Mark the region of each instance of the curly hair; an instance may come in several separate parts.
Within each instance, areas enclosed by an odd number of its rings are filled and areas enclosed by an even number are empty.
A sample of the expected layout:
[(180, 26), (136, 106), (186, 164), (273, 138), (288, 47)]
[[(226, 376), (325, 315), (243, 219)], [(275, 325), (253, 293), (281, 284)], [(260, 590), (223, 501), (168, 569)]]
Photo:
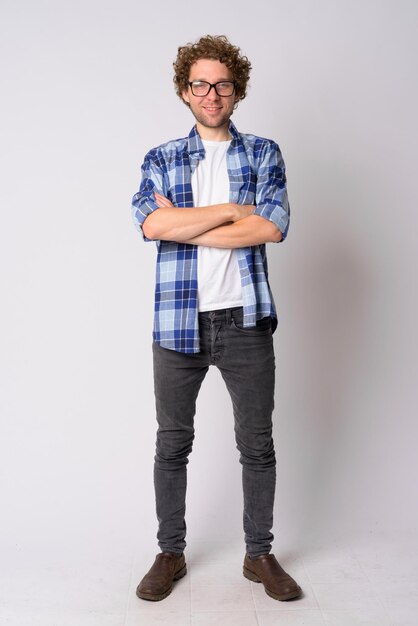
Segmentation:
[(197, 61), (201, 59), (212, 59), (217, 60), (224, 64), (231, 70), (235, 84), (235, 94), (238, 102), (246, 97), (246, 90), (251, 69), (251, 64), (247, 57), (240, 54), (240, 48), (231, 44), (225, 35), (214, 36), (208, 35), (200, 38), (196, 43), (189, 43), (178, 48), (178, 53), (175, 62), (173, 63), (174, 71), (174, 75), (173, 79), (177, 95), (182, 99), (182, 93), (188, 89), (188, 85), (191, 66)]

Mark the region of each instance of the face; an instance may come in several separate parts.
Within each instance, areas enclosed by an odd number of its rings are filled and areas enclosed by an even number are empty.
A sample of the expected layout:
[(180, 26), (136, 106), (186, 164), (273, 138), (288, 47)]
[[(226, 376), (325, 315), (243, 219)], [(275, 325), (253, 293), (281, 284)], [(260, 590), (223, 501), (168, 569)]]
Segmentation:
[[(189, 85), (187, 91), (182, 92), (182, 97), (190, 106), (190, 108), (197, 122), (197, 127), (202, 138), (209, 138), (222, 133), (227, 135), (228, 123), (233, 112), (234, 106), (237, 100), (235, 92), (230, 96), (224, 97), (217, 94), (213, 87), (206, 96), (193, 96)], [(200, 59), (191, 66), (190, 70), (189, 81), (200, 80), (206, 81), (212, 84), (222, 81), (233, 80), (232, 72), (224, 64), (217, 60), (209, 59)]]

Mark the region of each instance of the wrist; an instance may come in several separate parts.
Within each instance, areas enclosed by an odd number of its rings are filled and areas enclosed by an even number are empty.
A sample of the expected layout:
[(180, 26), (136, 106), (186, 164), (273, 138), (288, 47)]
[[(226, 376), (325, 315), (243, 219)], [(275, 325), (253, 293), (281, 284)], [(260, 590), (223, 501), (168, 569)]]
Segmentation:
[(235, 222), (239, 220), (241, 216), (240, 211), (240, 207), (238, 204), (234, 203), (230, 203), (229, 205), (230, 209), (229, 221)]

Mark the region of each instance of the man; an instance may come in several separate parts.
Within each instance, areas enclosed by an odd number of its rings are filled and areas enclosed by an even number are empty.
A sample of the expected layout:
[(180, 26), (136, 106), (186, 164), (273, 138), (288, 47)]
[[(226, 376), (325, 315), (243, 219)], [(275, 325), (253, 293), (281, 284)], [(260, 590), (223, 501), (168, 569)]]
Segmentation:
[(174, 64), (176, 93), (190, 109), (197, 122), (188, 137), (166, 143), (148, 152), (142, 167), (143, 176), (139, 191), (133, 198), (133, 220), (146, 240), (155, 240), (158, 248), (153, 343), (155, 394), (158, 426), (154, 474), (160, 554), (137, 588), (137, 595), (142, 599), (158, 601), (170, 594), (174, 582), (186, 574), (184, 554), (186, 529), (185, 520), (186, 467), (193, 444), (195, 404), (200, 386), (210, 365), (218, 366), (232, 399), (235, 423), (236, 441), (242, 468), (246, 552), (243, 573), (250, 580), (263, 583), (267, 594), (278, 600), (287, 600), (301, 595), (301, 588), (281, 567), (271, 552), (275, 477), (275, 456), (272, 435), (275, 369), (272, 335), (277, 324), (275, 306), (268, 282), (265, 243), (282, 241), (288, 232), (289, 215), (284, 164), (278, 146), (269, 140), (239, 133), (230, 120), (234, 109), (245, 96), (251, 66), (247, 58), (223, 36), (205, 36), (196, 43), (180, 47)]

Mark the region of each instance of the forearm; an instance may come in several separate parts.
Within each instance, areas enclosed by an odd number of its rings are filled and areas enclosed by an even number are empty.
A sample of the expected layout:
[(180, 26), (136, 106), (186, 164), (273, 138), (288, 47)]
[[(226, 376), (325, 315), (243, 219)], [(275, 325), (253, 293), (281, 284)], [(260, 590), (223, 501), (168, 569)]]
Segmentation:
[(221, 204), (204, 207), (183, 208), (173, 207), (161, 207), (148, 216), (143, 225), (143, 230), (146, 236), (150, 239), (156, 239), (183, 242), (198, 236), (219, 226), (231, 222), (237, 218), (237, 205), (230, 203)]
[(180, 242), (210, 247), (225, 248), (238, 248), (258, 245), (269, 242), (278, 242), (282, 239), (282, 234), (273, 223), (260, 216), (255, 215), (251, 215), (234, 223), (215, 227), (197, 236)]

